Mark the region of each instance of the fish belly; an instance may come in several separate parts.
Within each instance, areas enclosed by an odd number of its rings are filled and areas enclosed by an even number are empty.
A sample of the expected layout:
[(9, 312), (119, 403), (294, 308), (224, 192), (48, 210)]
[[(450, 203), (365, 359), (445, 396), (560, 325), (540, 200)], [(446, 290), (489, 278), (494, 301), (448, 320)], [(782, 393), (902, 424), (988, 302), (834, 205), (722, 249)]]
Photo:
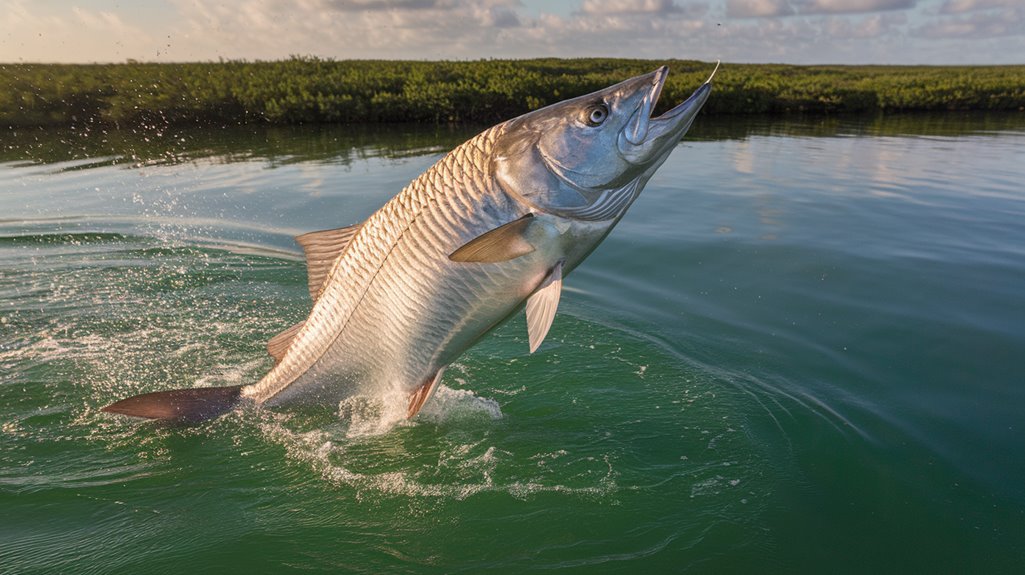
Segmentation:
[(353, 395), (376, 395), (396, 390), (412, 392), (517, 309), (542, 280), (552, 264), (543, 250), (504, 262), (490, 263), (450, 262), (448, 255), (475, 237), (523, 215), (528, 209), (494, 187), (480, 168), (487, 151), (486, 133), (453, 151), (367, 220), (332, 270), (331, 275), (305, 325), (283, 359), (263, 380), (242, 394), (270, 406), (298, 402), (335, 402)]
[(346, 323), (327, 350), (311, 368), (270, 403), (284, 403), (296, 398), (314, 398), (318, 401), (338, 401), (354, 394), (378, 396), (397, 391), (412, 392), (519, 308), (544, 277), (551, 264), (539, 253), (497, 263), (462, 263), (449, 261), (448, 254), (476, 235), (478, 228), (498, 227), (505, 218), (468, 226), (453, 226), (442, 217), (443, 204), (425, 211), (396, 243)]

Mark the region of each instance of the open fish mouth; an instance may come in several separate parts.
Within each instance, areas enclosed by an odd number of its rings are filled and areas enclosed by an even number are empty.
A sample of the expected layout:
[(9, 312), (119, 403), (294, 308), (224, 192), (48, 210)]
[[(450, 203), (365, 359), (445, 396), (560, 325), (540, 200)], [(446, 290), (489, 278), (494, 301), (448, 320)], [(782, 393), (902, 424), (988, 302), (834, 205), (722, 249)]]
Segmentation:
[(651, 115), (656, 105), (667, 78), (669, 70), (667, 66), (661, 66), (654, 74), (652, 85), (628, 123), (624, 131), (624, 138), (633, 145), (639, 145), (643, 143), (647, 135), (651, 119)]
[(669, 71), (668, 66), (663, 66), (654, 72), (651, 87), (626, 125), (622, 133), (620, 148), (641, 147), (656, 140), (661, 140), (675, 133), (680, 137), (684, 134), (709, 96), (711, 89), (711, 82), (719, 66), (719, 62), (706, 81), (686, 100), (658, 117), (651, 117), (665, 84)]

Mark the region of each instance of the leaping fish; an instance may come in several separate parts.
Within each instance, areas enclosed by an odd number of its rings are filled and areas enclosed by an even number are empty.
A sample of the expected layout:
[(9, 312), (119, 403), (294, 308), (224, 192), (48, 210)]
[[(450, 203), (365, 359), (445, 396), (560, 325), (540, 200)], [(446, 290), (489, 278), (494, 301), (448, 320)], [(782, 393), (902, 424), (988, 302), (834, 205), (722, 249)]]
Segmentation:
[(530, 352), (537, 350), (551, 327), (560, 299), (563, 279), (604, 240), (684, 135), (709, 96), (715, 71), (687, 100), (658, 117), (651, 117), (669, 72), (664, 65), (653, 72), (630, 79), (596, 92), (553, 104), (489, 128), (451, 151), (361, 224), (297, 236), (307, 258), (309, 288), (314, 304), (308, 318), (273, 337), (266, 347), (277, 363), (259, 382), (250, 385), (161, 391), (131, 397), (106, 406), (103, 411), (147, 418), (193, 422), (216, 417), (247, 401), (264, 406), (336, 402), (367, 391), (399, 390), (408, 397), (407, 418), (415, 417), (437, 388), (447, 365), (519, 310), (525, 308)]

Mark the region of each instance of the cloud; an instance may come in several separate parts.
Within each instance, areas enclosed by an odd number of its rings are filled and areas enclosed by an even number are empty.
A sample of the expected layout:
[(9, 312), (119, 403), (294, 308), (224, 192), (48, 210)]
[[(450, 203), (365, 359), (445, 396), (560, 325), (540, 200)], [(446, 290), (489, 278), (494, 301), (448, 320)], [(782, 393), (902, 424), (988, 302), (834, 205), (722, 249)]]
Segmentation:
[(726, 13), (729, 18), (749, 18), (772, 17), (787, 16), (795, 14), (795, 11), (788, 0), (726, 0)]
[(986, 10), (998, 8), (1012, 8), (1021, 5), (1021, 0), (947, 0), (940, 8), (940, 14), (958, 14), (982, 10)]
[(319, 6), (344, 12), (365, 11), (377, 12), (386, 11), (413, 11), (430, 10), (442, 12), (452, 12), (465, 10), (472, 6), (479, 8), (498, 9), (509, 9), (523, 6), (518, 0), (486, 0), (475, 2), (471, 2), (452, 0), (325, 0), (321, 2), (313, 2), (312, 6)]
[(182, 16), (178, 28), (175, 57), (180, 59), (217, 58), (273, 59), (292, 54), (311, 54), (343, 58), (385, 58), (452, 59), (497, 57), (592, 56), (716, 58), (716, 54), (702, 36), (716, 23), (708, 21), (709, 3), (662, 0), (585, 0), (574, 10), (562, 13), (529, 12), (519, 0), (394, 0), (369, 7), (369, 0), (246, 0), (227, 6), (200, 0), (173, 0)]
[(915, 7), (917, 0), (795, 0), (795, 4), (799, 5), (798, 11), (802, 14), (835, 14), (868, 13), (909, 9)]
[[(958, 2), (960, 11), (944, 12), (941, 8), (941, 14), (959, 14), (955, 16), (942, 17), (915, 28), (912, 32), (914, 36), (936, 40), (963, 39), (985, 40), (1000, 37), (1025, 37), (1025, 6), (1012, 4), (1006, 7), (998, 4), (999, 0), (975, 0), (970, 7), (968, 2)], [(979, 6), (985, 3), (985, 7)]]
[(668, 14), (684, 10), (672, 0), (584, 0), (580, 9), (580, 13), (591, 15), (608, 15), (615, 14), (619, 15), (626, 14), (635, 15)]
[[(495, 0), (480, 2), (468, 0), (394, 0), (383, 2), (359, 0), (245, 0), (228, 6), (197, 0), (175, 0), (182, 22), (177, 29), (182, 40), (176, 53), (186, 60), (212, 53), (227, 58), (272, 59), (294, 54), (308, 54), (337, 57), (362, 58), (407, 58), (428, 59), (469, 57), (475, 46), (504, 46), (523, 23), (516, 11), (521, 6), (517, 0)], [(495, 55), (480, 52), (477, 57)]]
[(907, 23), (907, 17), (903, 14), (873, 14), (860, 19), (840, 18), (828, 18), (824, 24), (824, 30), (828, 36), (835, 38), (856, 40), (860, 39), (879, 38), (893, 33), (895, 29)]
[[(797, 15), (851, 14), (865, 14), (910, 9), (915, 7), (917, 0), (726, 0), (727, 16), (734, 18), (754, 18), (779, 17)], [(977, 1), (1001, 1), (999, 0), (973, 0)]]
[(411, 10), (443, 8), (444, 6), (440, 0), (329, 0), (326, 5), (336, 10), (345, 11), (357, 11), (364, 10), (375, 11), (398, 10)]
[[(817, 38), (825, 35), (837, 38), (888, 38), (903, 52), (900, 56), (906, 58), (907, 46), (900, 42), (899, 38), (918, 38), (936, 40), (976, 41), (989, 38), (1025, 38), (1025, 0), (945, 0), (942, 5), (926, 7), (914, 14), (916, 24), (911, 28), (908, 14), (918, 7), (918, 0), (726, 0), (726, 16), (739, 19), (784, 20), (801, 20), (813, 24), (806, 32)], [(774, 31), (781, 38), (794, 32), (786, 27), (762, 27), (758, 31)], [(949, 61), (961, 61), (966, 55), (956, 50), (943, 48)], [(1020, 61), (993, 54), (981, 60)], [(828, 51), (837, 54), (838, 46)], [(802, 19), (788, 18), (792, 16), (806, 16)], [(929, 58), (939, 57), (930, 53)]]
[(0, 15), (0, 61), (122, 61), (127, 58), (149, 61), (206, 61), (219, 59), (279, 59), (294, 54), (339, 58), (469, 59), (496, 57), (597, 57), (722, 59), (726, 61), (810, 63), (1019, 63), (1025, 51), (1025, 0), (937, 0), (933, 3), (899, 0), (566, 0), (565, 4), (515, 0), (242, 0), (226, 3), (204, 0), (165, 0), (158, 18), (142, 9), (83, 9), (97, 4), (75, 0), (9, 0)]
[(509, 28), (518, 27), (522, 25), (518, 15), (514, 11), (500, 8), (496, 8), (486, 13), (486, 15), (481, 21), (483, 25), (499, 28)]

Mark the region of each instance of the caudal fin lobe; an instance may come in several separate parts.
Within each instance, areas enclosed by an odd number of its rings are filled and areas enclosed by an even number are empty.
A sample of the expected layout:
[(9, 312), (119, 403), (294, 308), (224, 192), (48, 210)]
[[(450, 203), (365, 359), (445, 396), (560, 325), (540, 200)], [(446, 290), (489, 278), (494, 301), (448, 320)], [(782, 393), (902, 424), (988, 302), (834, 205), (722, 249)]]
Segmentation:
[(127, 398), (102, 408), (103, 412), (116, 413), (130, 416), (182, 423), (196, 423), (217, 417), (233, 409), (240, 402), (241, 386), (235, 386), (181, 389), (148, 393)]

